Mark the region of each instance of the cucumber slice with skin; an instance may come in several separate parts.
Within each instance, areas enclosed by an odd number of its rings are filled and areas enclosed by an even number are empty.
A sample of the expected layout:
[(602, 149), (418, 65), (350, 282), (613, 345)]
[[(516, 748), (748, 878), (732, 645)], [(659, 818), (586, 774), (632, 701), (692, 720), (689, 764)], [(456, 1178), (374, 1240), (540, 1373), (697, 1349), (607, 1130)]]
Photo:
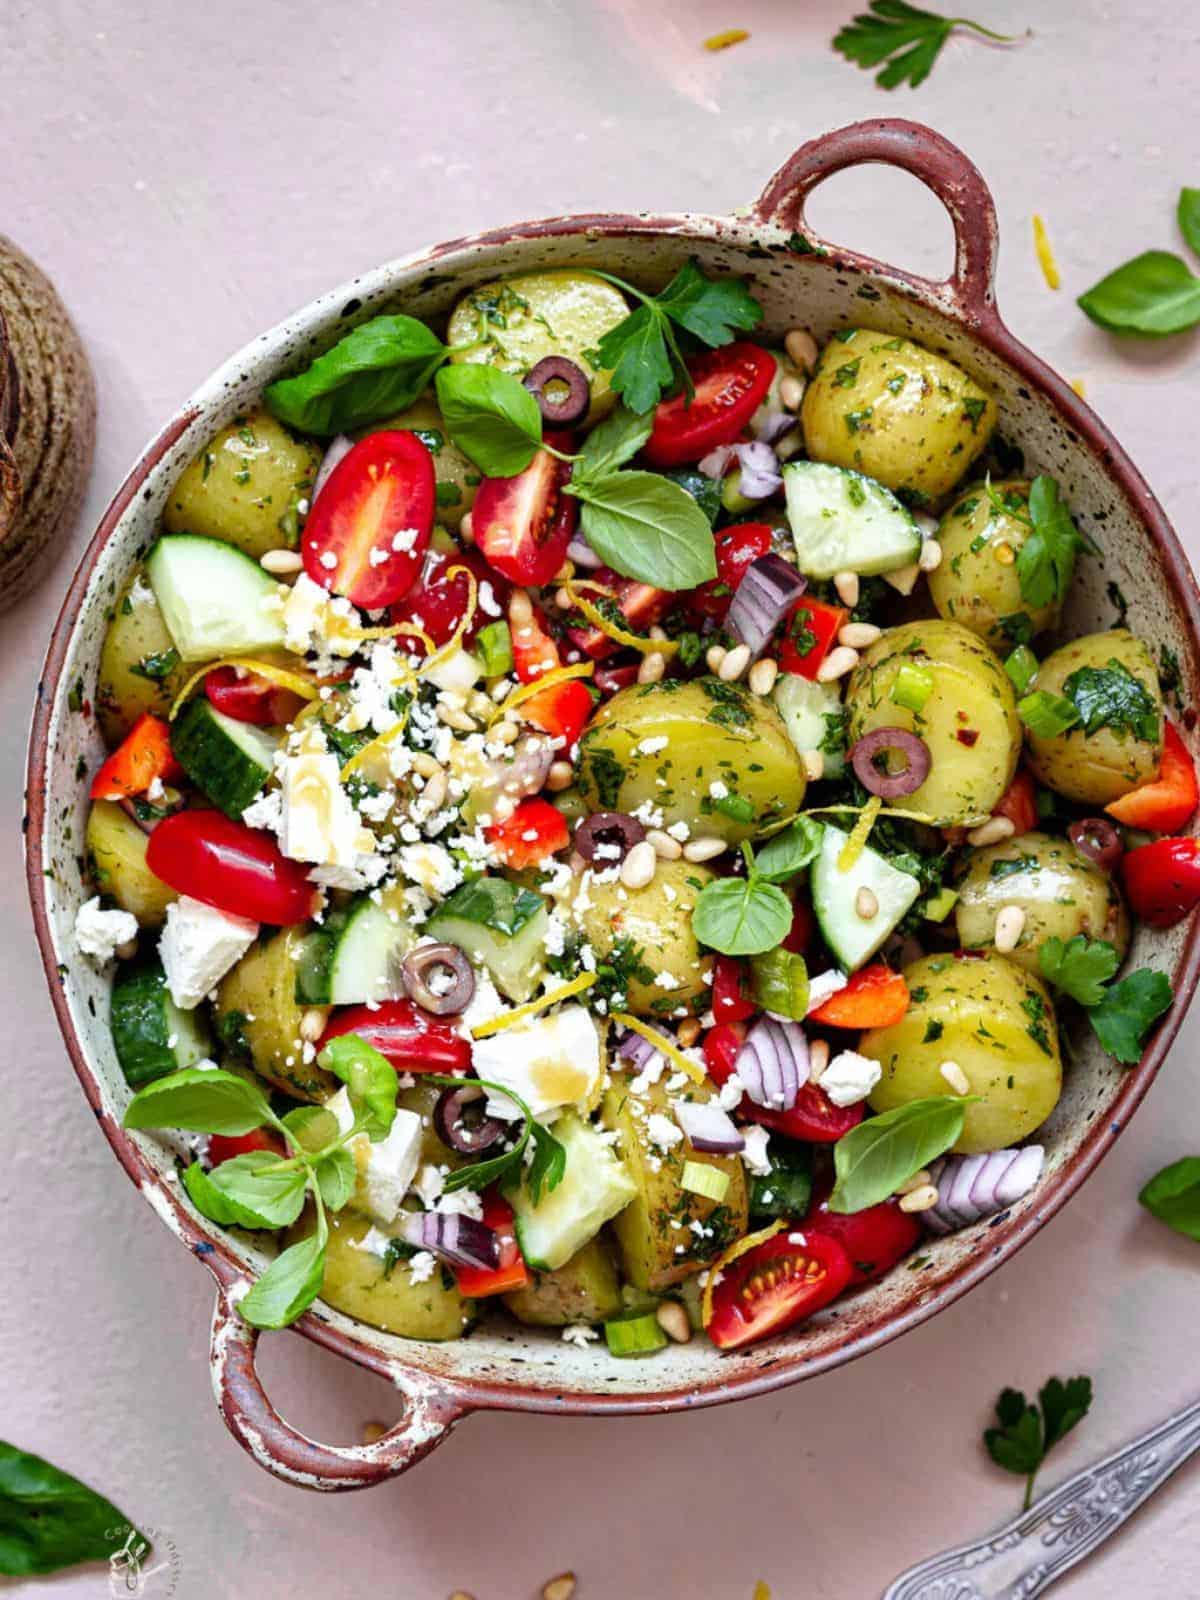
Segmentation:
[(306, 938), (296, 973), (296, 1000), (305, 1005), (351, 1005), (402, 998), (404, 991), (400, 968), (402, 959), (416, 942), (399, 885), (374, 898), (370, 892), (358, 896), (345, 910), (329, 915), (324, 925)]
[[(918, 879), (900, 871), (868, 846), (846, 872), (841, 870), (837, 861), (849, 835), (826, 823), (820, 852), (811, 867), (811, 893), (814, 912), (824, 940), (844, 971), (854, 972), (876, 953), (922, 892)], [(856, 905), (860, 889), (867, 888), (875, 895), (878, 910), (870, 918), (861, 917)]]
[(250, 653), (283, 646), (284, 636), (281, 608), (274, 603), (279, 595), (279, 584), (245, 553), (223, 541), (199, 535), (163, 535), (152, 549), (146, 563), (147, 575), (173, 642), (183, 660), (199, 662), (226, 655)]
[(789, 738), (800, 753), (819, 751), (824, 755), (823, 777), (828, 780), (839, 778), (845, 769), (844, 740), (836, 737), (844, 722), (844, 711), (839, 683), (824, 683), (791, 673), (781, 673), (777, 679), (773, 695)]
[(550, 920), (543, 897), (500, 878), (482, 877), (459, 887), (428, 920), (424, 930), (433, 938), (453, 943), (477, 964), (484, 964), (500, 991), (513, 1002), (522, 1003), (532, 997), (544, 971), (545, 942)]
[(190, 779), (226, 814), (236, 821), (262, 791), (272, 774), (278, 739), (263, 728), (231, 718), (217, 710), (203, 694), (190, 702), (176, 721), (171, 734), (171, 750)]
[(190, 1067), (209, 1055), (210, 1042), (200, 1009), (185, 1012), (175, 1005), (168, 990), (162, 965), (155, 960), (120, 969), (114, 983), (111, 1001), (110, 1025), (116, 1054), (128, 1084), (134, 1088), (182, 1068)]
[(846, 570), (862, 575), (880, 575), (918, 562), (922, 538), (911, 512), (885, 486), (853, 470), (811, 461), (787, 463), (783, 471), (788, 516), (795, 543), (797, 566), (807, 576), (825, 581)]
[(571, 1112), (557, 1119), (553, 1134), (566, 1149), (566, 1164), (563, 1179), (552, 1191), (543, 1191), (536, 1206), (523, 1182), (507, 1194), (514, 1211), (516, 1236), (526, 1262), (537, 1271), (553, 1271), (565, 1265), (600, 1229), (635, 1197), (636, 1187), (624, 1166), (598, 1132)]

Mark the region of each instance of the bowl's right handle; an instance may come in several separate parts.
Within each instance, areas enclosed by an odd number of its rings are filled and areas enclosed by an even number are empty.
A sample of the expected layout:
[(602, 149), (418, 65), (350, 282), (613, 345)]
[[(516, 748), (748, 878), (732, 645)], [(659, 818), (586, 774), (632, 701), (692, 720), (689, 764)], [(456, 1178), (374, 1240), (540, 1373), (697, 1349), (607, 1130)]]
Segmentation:
[[(872, 162), (900, 167), (922, 181), (943, 202), (954, 228), (956, 257), (953, 273), (943, 284), (916, 279), (925, 288), (951, 296), (958, 310), (976, 323), (994, 317), (994, 279), (998, 247), (997, 219), (993, 198), (979, 170), (957, 146), (925, 125), (899, 119), (875, 119), (850, 125), (819, 137), (802, 146), (775, 173), (750, 211), (760, 220), (798, 234), (812, 251), (829, 251), (845, 259), (850, 253), (821, 239), (807, 227), (804, 207), (811, 192), (828, 177), (847, 168)], [(865, 260), (865, 265), (885, 270), (880, 263)]]
[(405, 1401), (406, 1412), (400, 1423), (371, 1444), (336, 1446), (315, 1442), (285, 1421), (268, 1398), (255, 1366), (258, 1331), (242, 1321), (226, 1287), (218, 1284), (210, 1353), (211, 1376), (218, 1407), (227, 1427), (247, 1452), (268, 1472), (296, 1486), (331, 1492), (369, 1487), (403, 1473), (442, 1443), (465, 1410), (452, 1394), (421, 1373), (398, 1368), (392, 1376)]

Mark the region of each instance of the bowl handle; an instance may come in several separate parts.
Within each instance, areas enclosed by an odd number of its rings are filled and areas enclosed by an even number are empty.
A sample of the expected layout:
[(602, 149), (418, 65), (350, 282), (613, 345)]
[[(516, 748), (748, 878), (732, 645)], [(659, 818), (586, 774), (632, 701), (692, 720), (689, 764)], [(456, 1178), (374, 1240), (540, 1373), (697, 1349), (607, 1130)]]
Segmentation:
[(854, 124), (816, 138), (798, 149), (771, 178), (750, 211), (761, 221), (799, 234), (813, 251), (825, 251), (871, 269), (890, 272), (883, 264), (828, 244), (807, 227), (804, 205), (812, 191), (832, 174), (860, 164), (879, 163), (900, 167), (922, 181), (940, 200), (951, 218), (955, 239), (955, 268), (947, 280), (938, 283), (906, 274), (909, 280), (952, 300), (956, 309), (975, 322), (994, 318), (994, 279), (998, 246), (997, 220), (993, 198), (980, 172), (961, 150), (940, 134), (921, 124), (899, 119), (875, 119)]
[(217, 1287), (210, 1352), (211, 1377), (218, 1407), (229, 1431), (262, 1467), (288, 1483), (329, 1493), (368, 1487), (403, 1473), (443, 1442), (465, 1411), (452, 1394), (423, 1374), (396, 1366), (389, 1375), (406, 1400), (404, 1420), (373, 1443), (356, 1446), (335, 1446), (316, 1443), (284, 1420), (269, 1400), (254, 1364), (259, 1331), (242, 1321), (224, 1286)]

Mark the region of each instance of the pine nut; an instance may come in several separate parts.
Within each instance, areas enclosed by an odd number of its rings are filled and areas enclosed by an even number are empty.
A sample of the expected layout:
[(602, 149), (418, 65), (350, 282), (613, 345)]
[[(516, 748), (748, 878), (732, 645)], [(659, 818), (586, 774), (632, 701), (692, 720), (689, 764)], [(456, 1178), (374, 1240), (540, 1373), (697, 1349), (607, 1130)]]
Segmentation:
[(828, 654), (818, 669), (817, 677), (819, 682), (832, 682), (848, 674), (857, 666), (859, 659), (858, 651), (850, 647), (840, 645)]
[(993, 546), (993, 557), (998, 564), (1009, 566), (1014, 564), (1016, 558), (1012, 546), (1006, 542), (1002, 541)]
[(281, 548), (265, 552), (260, 559), (260, 564), (265, 571), (277, 577), (299, 573), (303, 568), (303, 560), (300, 552)]
[(782, 407), (786, 410), (794, 413), (799, 410), (802, 403), (805, 390), (804, 382), (795, 377), (789, 376), (782, 379), (779, 386), (779, 397)]
[(542, 1591), (542, 1600), (572, 1600), (575, 1593), (576, 1583), (575, 1575), (571, 1573), (565, 1573), (551, 1580), (544, 1585)]
[(656, 1320), (672, 1341), (682, 1344), (691, 1340), (691, 1328), (685, 1308), (678, 1301), (666, 1300), (658, 1305), (655, 1312)]
[(574, 779), (574, 769), (571, 763), (565, 760), (552, 762), (544, 785), (552, 792), (560, 792), (571, 786)]
[(787, 334), (784, 341), (787, 354), (794, 364), (811, 373), (816, 363), (818, 355), (818, 346), (812, 334), (805, 329), (793, 328)]
[(440, 769), (427, 779), (425, 787), (421, 793), (421, 804), (423, 812), (427, 815), (431, 815), (441, 808), (447, 798), (448, 788), (448, 778), (446, 773)]
[(533, 612), (531, 599), (524, 589), (515, 589), (510, 597), (508, 611), (510, 621), (519, 626), (525, 626), (532, 620)]
[(827, 1068), (830, 1057), (830, 1047), (828, 1041), (818, 1038), (809, 1042), (809, 1069), (810, 1081), (815, 1083), (819, 1081)]
[(515, 743), (520, 733), (520, 728), (516, 722), (506, 717), (500, 720), (488, 733), (488, 742), (505, 746)]
[(640, 889), (647, 886), (654, 878), (657, 868), (658, 859), (652, 844), (644, 839), (633, 846), (626, 855), (621, 865), (620, 874), (621, 882), (629, 889)]
[(720, 667), (724, 660), (726, 652), (724, 647), (719, 645), (713, 645), (708, 650), (705, 658), (709, 671), (715, 674), (719, 672)]
[(927, 1169), (922, 1169), (897, 1187), (895, 1192), (899, 1195), (904, 1195), (923, 1187), (931, 1182), (931, 1172)]
[(651, 844), (657, 857), (661, 860), (679, 860), (683, 853), (683, 848), (680, 842), (661, 829), (650, 829), (646, 835), (646, 841)]
[(882, 629), (872, 623), (852, 622), (842, 626), (837, 636), (839, 645), (861, 650), (870, 646), (882, 636)]
[(683, 846), (683, 856), (687, 861), (697, 864), (710, 860), (723, 853), (727, 848), (725, 840), (709, 837), (694, 838)]
[(779, 670), (777, 662), (770, 658), (757, 661), (751, 668), (747, 680), (752, 693), (764, 698), (770, 694), (775, 684)]
[(975, 847), (981, 847), (997, 843), (1012, 837), (1015, 832), (1015, 826), (1012, 820), (1005, 816), (993, 816), (966, 834), (966, 842)]
[(824, 753), (818, 750), (803, 751), (802, 758), (807, 780), (811, 782), (816, 782), (822, 779), (824, 772)]
[(929, 538), (924, 541), (917, 563), (919, 570), (927, 573), (935, 570), (940, 566), (942, 559), (942, 547), (937, 539)]
[(687, 1049), (696, 1044), (702, 1031), (700, 1021), (693, 1017), (682, 1020), (677, 1028), (677, 1039), (681, 1048)]
[(995, 924), (993, 941), (996, 952), (1007, 953), (1015, 949), (1020, 939), (1026, 920), (1026, 912), (1022, 907), (1009, 905), (1005, 907), (998, 913)]
[(964, 1095), (970, 1092), (970, 1082), (962, 1068), (955, 1061), (944, 1061), (939, 1067), (939, 1073), (956, 1094)]
[(314, 1007), (305, 1010), (300, 1020), (299, 1031), (302, 1039), (309, 1042), (316, 1042), (324, 1032), (329, 1012), (325, 1008)]
[(389, 1431), (388, 1425), (377, 1421), (369, 1421), (364, 1424), (362, 1430), (362, 1443), (367, 1445), (374, 1444)]
[(560, 610), (569, 611), (573, 608), (573, 602), (567, 589), (564, 587), (558, 589), (555, 594), (555, 604)]
[(739, 678), (749, 663), (750, 651), (747, 645), (741, 644), (728, 651), (725, 655), (718, 670), (718, 676), (724, 681), (733, 681)]
[(436, 759), (427, 752), (419, 751), (413, 753), (411, 760), (412, 769), (418, 774), (424, 777), (429, 778), (442, 770)]
[(468, 511), (462, 516), (459, 526), (459, 535), (463, 542), (469, 544), (474, 543), (473, 522), (472, 512)]
[(883, 580), (899, 593), (906, 596), (911, 594), (920, 575), (921, 569), (918, 563), (913, 564), (882, 574)]
[(879, 910), (879, 903), (876, 894), (868, 886), (864, 885), (858, 889), (855, 900), (855, 911), (859, 918), (869, 921), (875, 918)]
[(135, 938), (123, 942), (117, 946), (114, 953), (121, 961), (131, 960), (137, 953), (138, 946), (137, 939)]
[(438, 710), (439, 718), (443, 724), (455, 730), (470, 733), (477, 732), (477, 726), (473, 718), (460, 706), (446, 700), (445, 696), (440, 696), (438, 702)]
[(938, 518), (928, 513), (918, 511), (913, 513), (913, 519), (925, 540), (936, 537), (939, 527)]
[(645, 655), (640, 663), (637, 674), (637, 681), (641, 684), (657, 683), (663, 678), (666, 665), (666, 658), (661, 652), (655, 651)]
[(940, 1197), (938, 1189), (930, 1184), (926, 1184), (904, 1195), (899, 1202), (899, 1208), (906, 1213), (917, 1213), (929, 1210), (937, 1205)]
[(857, 606), (860, 596), (860, 580), (856, 573), (849, 571), (843, 571), (836, 574), (833, 581), (835, 589), (843, 604), (851, 608)]

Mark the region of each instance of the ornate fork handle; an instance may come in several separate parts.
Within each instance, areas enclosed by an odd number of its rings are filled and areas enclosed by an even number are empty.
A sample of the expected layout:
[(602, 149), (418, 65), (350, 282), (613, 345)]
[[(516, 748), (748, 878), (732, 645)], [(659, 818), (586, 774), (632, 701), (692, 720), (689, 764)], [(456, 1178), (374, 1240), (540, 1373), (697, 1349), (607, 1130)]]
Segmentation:
[(1199, 1401), (1097, 1464), (1069, 1479), (997, 1533), (930, 1558), (899, 1577), (885, 1592), (882, 1600), (1032, 1600), (1105, 1540), (1200, 1447), (1200, 1405)]

